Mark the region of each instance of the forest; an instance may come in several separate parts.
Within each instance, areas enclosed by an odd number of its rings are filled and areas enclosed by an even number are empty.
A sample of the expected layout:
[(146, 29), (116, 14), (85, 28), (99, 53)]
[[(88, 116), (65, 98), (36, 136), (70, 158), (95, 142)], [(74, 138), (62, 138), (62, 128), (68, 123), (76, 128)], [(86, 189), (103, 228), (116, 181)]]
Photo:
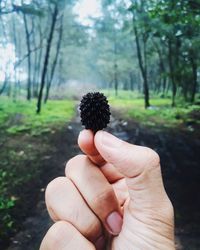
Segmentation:
[[(49, 181), (64, 172), (64, 165), (68, 159), (79, 152), (77, 146), (77, 137), (81, 127), (77, 110), (82, 95), (88, 92), (101, 91), (108, 97), (111, 108), (112, 118), (109, 131), (119, 137), (132, 143), (149, 146), (157, 151), (161, 155), (162, 171), (166, 189), (175, 207), (176, 237), (177, 249), (200, 249), (200, 211), (200, 198), (196, 196), (200, 186), (199, 152), (200, 136), (200, 0), (194, 0), (72, 0), (0, 0), (0, 202), (0, 245), (6, 250), (19, 249), (38, 249), (41, 237), (50, 224), (43, 201), (45, 188)], [(39, 227), (38, 233), (34, 232), (33, 225)]]

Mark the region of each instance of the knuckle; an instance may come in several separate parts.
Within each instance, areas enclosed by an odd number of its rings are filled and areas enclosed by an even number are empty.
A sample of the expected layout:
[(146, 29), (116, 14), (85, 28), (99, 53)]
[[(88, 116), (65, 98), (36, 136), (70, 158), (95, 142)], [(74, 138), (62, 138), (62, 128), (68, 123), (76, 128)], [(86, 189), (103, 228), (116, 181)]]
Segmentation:
[(64, 177), (58, 177), (53, 180), (47, 185), (45, 193), (45, 197), (46, 201), (50, 201), (52, 198), (53, 197), (58, 193), (61, 188), (62, 190), (63, 184), (64, 186), (66, 182), (66, 178)]
[(90, 222), (88, 220), (87, 224), (83, 225), (84, 227), (82, 231), (81, 232), (85, 237), (91, 241), (95, 241), (100, 235), (102, 231), (101, 224), (99, 220), (95, 219)]
[(70, 230), (68, 226), (68, 223), (63, 221), (58, 221), (60, 222), (56, 222), (49, 230), (47, 234), (48, 238), (48, 240), (51, 244), (50, 245), (50, 250), (59, 249), (59, 245), (60, 246), (64, 245), (62, 244), (63, 240), (67, 237), (68, 233), (69, 235), (70, 233), (69, 229)]
[(70, 159), (67, 163), (65, 169), (65, 173), (67, 177), (70, 177), (74, 175), (77, 171), (78, 168), (79, 170), (81, 166), (85, 164), (80, 164), (80, 162), (84, 162), (89, 160), (88, 159), (86, 155), (80, 155), (82, 154), (78, 155)]
[(101, 206), (105, 206), (105, 204), (110, 204), (108, 205), (112, 204), (111, 200), (112, 201), (114, 196), (114, 192), (112, 188), (110, 187), (109, 187), (105, 189), (100, 192), (96, 196), (93, 200), (94, 207), (97, 208), (101, 208)]
[(80, 224), (78, 223), (80, 222), (83, 215), (81, 210), (81, 206), (73, 206), (65, 209), (66, 213), (65, 219), (73, 224), (74, 223)]

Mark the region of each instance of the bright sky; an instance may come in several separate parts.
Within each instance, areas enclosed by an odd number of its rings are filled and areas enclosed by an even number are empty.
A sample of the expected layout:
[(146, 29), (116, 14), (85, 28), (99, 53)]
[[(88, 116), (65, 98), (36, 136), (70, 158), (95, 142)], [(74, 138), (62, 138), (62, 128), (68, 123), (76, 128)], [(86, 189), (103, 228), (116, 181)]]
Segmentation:
[(90, 27), (93, 23), (91, 19), (90, 21), (90, 17), (95, 18), (101, 17), (102, 16), (101, 7), (101, 0), (81, 0), (75, 5), (74, 10), (75, 14), (76, 14), (79, 16), (78, 19), (83, 25), (90, 25)]
[(14, 74), (13, 64), (15, 61), (15, 55), (14, 48), (12, 44), (7, 44), (6, 48), (0, 45), (0, 81), (4, 81), (5, 76), (5, 72), (6, 70), (10, 72), (12, 78)]

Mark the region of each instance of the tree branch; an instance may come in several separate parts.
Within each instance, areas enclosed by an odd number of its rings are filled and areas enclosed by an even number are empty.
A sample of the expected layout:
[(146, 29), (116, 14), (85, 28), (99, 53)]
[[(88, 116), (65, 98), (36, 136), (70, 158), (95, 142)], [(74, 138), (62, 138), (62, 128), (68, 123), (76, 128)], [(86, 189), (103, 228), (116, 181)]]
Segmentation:
[(15, 63), (14, 68), (15, 69), (27, 58), (30, 54), (42, 48), (43, 47), (39, 46), (35, 48), (31, 50), (30, 49), (30, 53), (28, 53), (25, 55), (19, 60)]

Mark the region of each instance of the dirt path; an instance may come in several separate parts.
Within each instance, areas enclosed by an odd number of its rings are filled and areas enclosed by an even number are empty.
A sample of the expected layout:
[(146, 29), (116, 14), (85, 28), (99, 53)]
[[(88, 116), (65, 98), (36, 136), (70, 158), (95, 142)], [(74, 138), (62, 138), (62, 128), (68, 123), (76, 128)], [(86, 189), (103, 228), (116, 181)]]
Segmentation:
[[(200, 198), (196, 194), (196, 190), (200, 190), (200, 172), (199, 165), (200, 159), (198, 151), (200, 144), (199, 139), (187, 134), (176, 131), (165, 131), (159, 130), (155, 131), (140, 126), (136, 123), (119, 119), (113, 119), (108, 130), (122, 139), (130, 142), (151, 147), (158, 151), (161, 157), (162, 168), (166, 189), (175, 205), (177, 226), (176, 233), (177, 249), (183, 249), (190, 250), (200, 249), (200, 213), (198, 208), (200, 204)], [(80, 123), (78, 117), (61, 132), (55, 134), (52, 140), (57, 149), (51, 160), (47, 159), (45, 164), (49, 165), (49, 171), (43, 178), (43, 187), (34, 213), (24, 221), (22, 226), (23, 230), (13, 237), (11, 245), (6, 250), (35, 250), (39, 249), (40, 242), (47, 229), (50, 227), (51, 223), (45, 208), (44, 199), (44, 190), (48, 182), (57, 176), (64, 174), (64, 167), (67, 160), (73, 156), (80, 152), (76, 142), (78, 134), (81, 129)]]

